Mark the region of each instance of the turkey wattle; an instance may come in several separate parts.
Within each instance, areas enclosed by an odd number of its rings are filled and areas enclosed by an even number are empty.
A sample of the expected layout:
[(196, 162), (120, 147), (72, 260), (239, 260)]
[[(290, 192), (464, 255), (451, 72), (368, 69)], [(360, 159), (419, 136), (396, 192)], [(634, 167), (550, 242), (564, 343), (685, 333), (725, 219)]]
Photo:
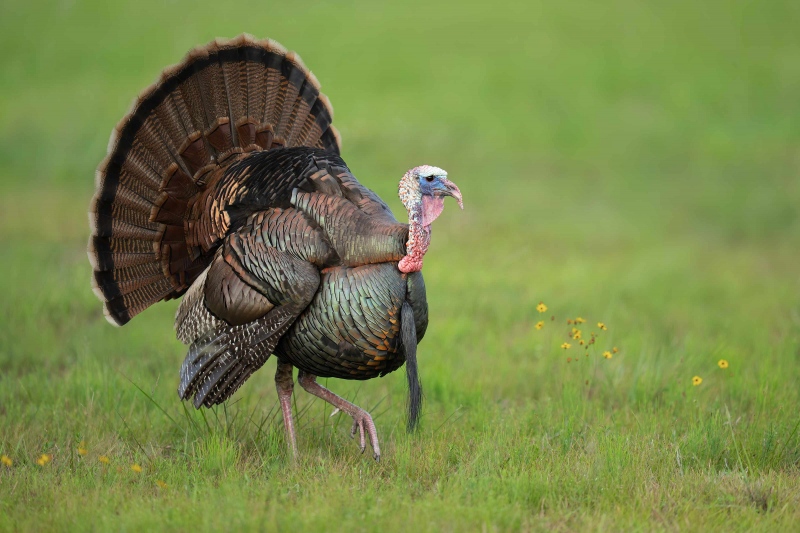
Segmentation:
[(421, 268), (430, 240), (430, 224), (442, 213), (444, 196), (453, 196), (463, 208), (460, 190), (439, 167), (422, 166), (409, 170), (400, 181), (399, 195), (408, 212), (409, 224), (398, 223), (385, 202), (358, 182), (339, 155), (341, 138), (331, 124), (333, 112), (316, 79), (296, 55), (270, 40), (260, 41), (245, 35), (229, 41), (216, 41), (190, 52), (183, 62), (164, 71), (156, 84), (145, 90), (113, 132), (108, 154), (97, 171), (97, 186), (89, 215), (92, 232), (87, 253), (94, 269), (93, 286), (109, 321), (120, 326), (157, 301), (183, 296), (175, 321), (178, 339), (191, 346), (180, 371), (179, 395), (199, 408), (226, 401), (273, 353), (279, 358), (275, 379), (290, 448), (297, 454), (291, 407), (294, 366), (301, 387), (352, 416), (363, 452), (368, 437), (377, 460), (381, 456), (375, 426), (369, 413), (318, 385), (316, 376), (363, 380), (387, 374), (406, 364), (409, 389), (408, 429), (417, 424), (422, 398), (416, 363), (416, 348), (429, 322)]

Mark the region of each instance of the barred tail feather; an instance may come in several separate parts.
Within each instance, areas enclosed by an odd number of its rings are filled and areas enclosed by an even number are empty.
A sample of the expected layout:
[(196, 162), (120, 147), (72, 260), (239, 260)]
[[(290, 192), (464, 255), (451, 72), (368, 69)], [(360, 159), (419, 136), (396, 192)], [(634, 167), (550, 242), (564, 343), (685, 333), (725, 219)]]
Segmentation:
[(243, 35), (231, 40), (217, 40), (189, 52), (182, 62), (163, 71), (158, 81), (142, 93), (112, 133), (106, 157), (96, 173), (96, 191), (88, 213), (92, 233), (87, 252), (94, 271), (93, 288), (103, 303), (107, 320), (120, 326), (155, 302), (181, 296), (209, 263), (214, 253), (186, 240), (197, 211), (192, 205), (207, 189), (207, 181), (217, 169), (230, 165), (239, 154), (278, 147), (309, 146), (339, 153), (340, 139), (332, 124), (333, 110), (327, 98), (321, 94), (318, 81), (297, 56), (275, 42)]

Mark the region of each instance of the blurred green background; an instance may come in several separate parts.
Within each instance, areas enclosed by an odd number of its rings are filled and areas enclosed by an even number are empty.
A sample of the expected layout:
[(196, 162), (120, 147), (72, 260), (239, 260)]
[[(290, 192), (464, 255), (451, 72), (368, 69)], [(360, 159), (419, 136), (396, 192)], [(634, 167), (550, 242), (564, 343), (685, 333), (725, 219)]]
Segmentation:
[[(0, 470), (0, 529), (19, 529), (200, 528), (452, 529), (770, 529), (792, 527), (800, 517), (800, 442), (797, 437), (800, 346), (800, 126), (800, 3), (788, 1), (425, 2), (131, 2), (8, 0), (0, 3), (0, 418), (0, 450), (14, 465)], [(385, 453), (380, 466), (361, 456), (323, 406), (299, 391), (301, 468), (288, 467), (281, 427), (274, 417), (273, 360), (247, 383), (229, 408), (206, 415), (184, 412), (174, 391), (184, 351), (171, 330), (176, 302), (157, 305), (120, 330), (107, 325), (91, 288), (85, 248), (94, 169), (104, 155), (109, 133), (139, 92), (195, 45), (244, 32), (275, 39), (304, 58), (334, 105), (345, 159), (355, 174), (402, 215), (396, 182), (412, 165), (431, 164), (445, 168), (464, 193), (465, 211), (450, 204), (436, 225), (425, 268), (432, 323), (418, 355), (427, 401), (423, 431), (411, 438), (403, 433), (404, 377), (401, 372), (362, 384), (331, 380), (328, 386), (374, 412)], [(565, 320), (579, 315), (609, 326), (590, 357), (559, 349), (569, 330)], [(613, 345), (621, 350), (608, 361), (598, 354)], [(43, 468), (34, 461), (43, 452), (55, 458)], [(128, 471), (131, 462), (144, 465), (141, 476)], [(550, 307), (542, 316), (534, 308), (540, 300)], [(75, 454), (82, 441), (89, 454)]]

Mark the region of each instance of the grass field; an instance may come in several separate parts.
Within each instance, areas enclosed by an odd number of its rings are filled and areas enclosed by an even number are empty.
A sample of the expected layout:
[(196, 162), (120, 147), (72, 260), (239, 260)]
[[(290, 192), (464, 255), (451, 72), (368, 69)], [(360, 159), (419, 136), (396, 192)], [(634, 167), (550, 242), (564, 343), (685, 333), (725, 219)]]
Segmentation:
[[(800, 47), (798, 2), (693, 1), (645, 2), (630, 0), (474, 4), (343, 2), (131, 2), (12, 0), (0, 3), (0, 344), (0, 451), (12, 464), (0, 466), (0, 530), (266, 530), (345, 531), (606, 530), (788, 531), (800, 522), (800, 215)], [(346, 160), (357, 176), (402, 214), (395, 187), (404, 170), (424, 162), (445, 168), (464, 193), (465, 212), (450, 204), (436, 226), (425, 269), (432, 323), (418, 353), (426, 400), (422, 430), (411, 436), (404, 431), (405, 378), (402, 372), (364, 383), (330, 380), (327, 385), (375, 414), (384, 456), (377, 464), (348, 438), (349, 421), (296, 388), (301, 457), (295, 469), (287, 455), (273, 381), (273, 359), (222, 409), (191, 412), (176, 397), (178, 371), (185, 353), (171, 328), (176, 302), (157, 305), (120, 330), (108, 326), (90, 287), (85, 247), (94, 168), (104, 155), (108, 134), (136, 94), (194, 45), (243, 32), (276, 39), (301, 54), (333, 102)], [(599, 335), (588, 356), (575, 338), (569, 351), (559, 348), (579, 315), (584, 339)], [(616, 345), (612, 359), (600, 355)]]

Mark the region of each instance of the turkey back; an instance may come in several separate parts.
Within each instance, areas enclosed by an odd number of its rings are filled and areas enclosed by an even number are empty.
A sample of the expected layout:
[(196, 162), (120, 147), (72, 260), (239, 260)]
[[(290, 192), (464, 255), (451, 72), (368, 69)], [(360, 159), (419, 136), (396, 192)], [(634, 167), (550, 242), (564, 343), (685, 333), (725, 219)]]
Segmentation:
[(96, 172), (96, 191), (88, 214), (92, 232), (87, 251), (93, 270), (93, 289), (104, 304), (104, 314), (111, 324), (121, 325), (157, 301), (181, 296), (212, 260), (218, 240), (207, 238), (204, 246), (197, 245), (198, 220), (209, 204), (213, 187), (226, 168), (253, 152), (285, 147), (312, 147), (339, 154), (341, 140), (331, 124), (333, 112), (328, 99), (320, 93), (319, 83), (294, 52), (289, 52), (277, 43), (244, 35), (229, 41), (217, 40), (189, 52), (182, 62), (163, 71), (157, 82), (138, 96), (131, 109), (112, 132), (107, 155)]

